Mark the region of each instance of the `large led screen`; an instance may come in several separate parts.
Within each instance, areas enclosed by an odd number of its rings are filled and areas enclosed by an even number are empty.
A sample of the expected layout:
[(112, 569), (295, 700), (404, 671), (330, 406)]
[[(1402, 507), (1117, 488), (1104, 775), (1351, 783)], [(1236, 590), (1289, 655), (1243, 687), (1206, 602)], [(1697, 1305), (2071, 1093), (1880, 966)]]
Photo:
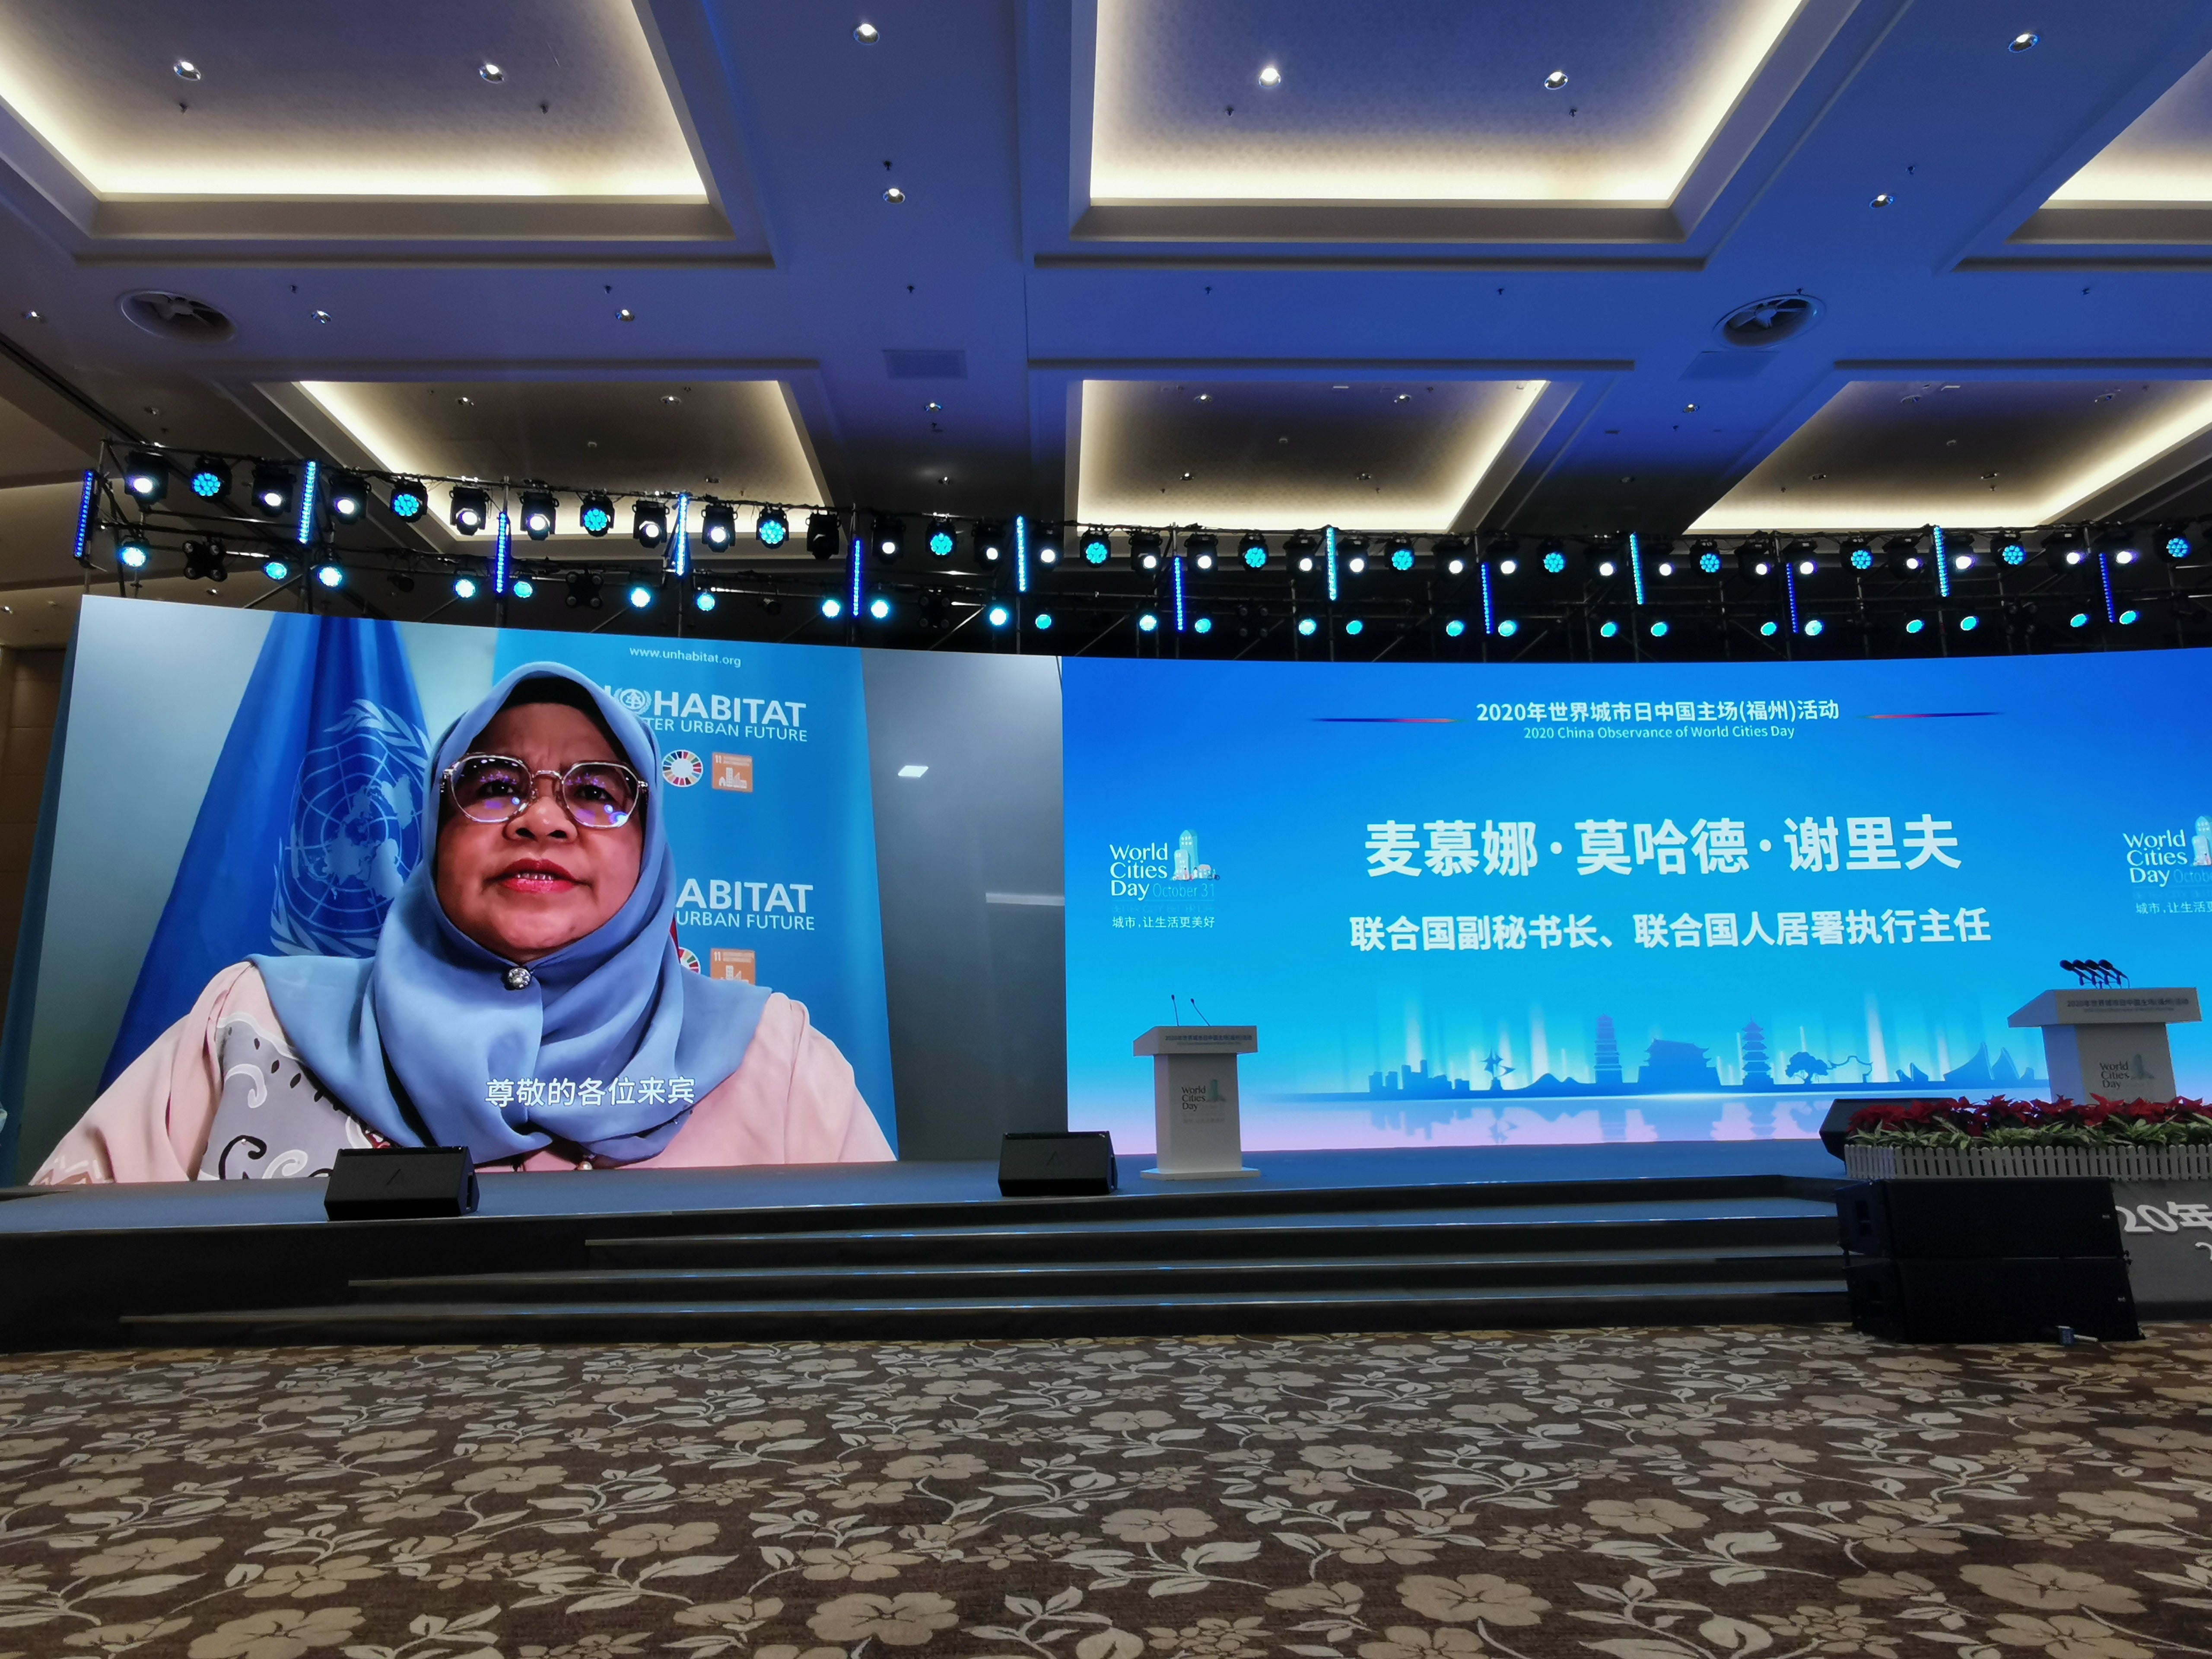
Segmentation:
[[(1152, 1144), (1150, 1062), (1131, 1057), (1132, 1039), (1169, 1021), (1257, 1024), (1260, 1051), (1243, 1061), (1243, 1134), (1249, 1149), (1807, 1137), (1837, 1097), (1910, 1092), (2048, 1095), (2040, 1035), (2006, 1022), (2075, 958), (2108, 959), (2142, 986), (2198, 984), (2212, 937), (2212, 777), (2204, 740), (2212, 667), (2202, 653), (1874, 663), (1468, 666), (1069, 660), (1064, 672), (1070, 1111), (1075, 1126), (1109, 1127), (1125, 1147)], [(2212, 1047), (2199, 1024), (2173, 1029), (2176, 1073), (2187, 1093), (2212, 1087)]]

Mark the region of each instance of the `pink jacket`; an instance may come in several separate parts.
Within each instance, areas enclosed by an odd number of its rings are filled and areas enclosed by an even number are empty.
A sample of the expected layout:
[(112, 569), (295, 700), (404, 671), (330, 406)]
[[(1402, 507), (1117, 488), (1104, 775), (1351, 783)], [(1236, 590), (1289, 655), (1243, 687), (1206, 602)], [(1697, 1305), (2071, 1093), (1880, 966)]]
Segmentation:
[[(217, 1177), (207, 1166), (210, 1136), (228, 1089), (239, 1074), (239, 1043), (298, 1069), (257, 968), (242, 963), (215, 975), (189, 1012), (140, 1055), (90, 1107), (33, 1176), (33, 1184), (172, 1182)], [(857, 1086), (852, 1067), (832, 1042), (811, 1026), (805, 1006), (778, 994), (770, 995), (738, 1069), (702, 1098), (662, 1152), (627, 1167), (690, 1167), (889, 1161), (895, 1156)], [(574, 1170), (580, 1163), (550, 1149), (528, 1157), (525, 1170)], [(343, 1115), (349, 1145), (373, 1145), (349, 1115)], [(263, 1086), (254, 1066), (254, 1105), (276, 1091)], [(256, 1173), (294, 1173), (273, 1167)]]

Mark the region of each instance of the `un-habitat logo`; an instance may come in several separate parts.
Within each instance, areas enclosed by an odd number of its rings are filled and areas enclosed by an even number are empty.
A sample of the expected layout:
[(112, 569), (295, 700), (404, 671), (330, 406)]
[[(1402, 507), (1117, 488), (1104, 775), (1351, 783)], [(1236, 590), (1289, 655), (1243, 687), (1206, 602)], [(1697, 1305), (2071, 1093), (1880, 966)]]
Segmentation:
[(291, 820), (279, 850), (270, 924), (273, 945), (279, 953), (365, 957), (373, 954), (386, 914), (422, 855), (421, 826), (428, 760), (427, 736), (392, 711), (359, 699), (313, 740), (302, 763)]

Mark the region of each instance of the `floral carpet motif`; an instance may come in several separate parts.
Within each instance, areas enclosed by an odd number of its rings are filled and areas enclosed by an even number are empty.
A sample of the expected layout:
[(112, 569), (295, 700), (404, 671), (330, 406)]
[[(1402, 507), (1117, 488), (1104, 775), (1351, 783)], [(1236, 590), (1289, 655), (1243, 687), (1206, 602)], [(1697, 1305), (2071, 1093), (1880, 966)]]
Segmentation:
[(2179, 1327), (2108, 1347), (1903, 1348), (1830, 1328), (1015, 1343), (287, 1350), (17, 1356), (0, 1361), (0, 1656), (155, 1655), (178, 1659), (600, 1659), (668, 1653), (694, 1659), (1465, 1659), (1594, 1654), (1634, 1659), (1845, 1655), (2119, 1659), (2212, 1652), (2212, 1331)]

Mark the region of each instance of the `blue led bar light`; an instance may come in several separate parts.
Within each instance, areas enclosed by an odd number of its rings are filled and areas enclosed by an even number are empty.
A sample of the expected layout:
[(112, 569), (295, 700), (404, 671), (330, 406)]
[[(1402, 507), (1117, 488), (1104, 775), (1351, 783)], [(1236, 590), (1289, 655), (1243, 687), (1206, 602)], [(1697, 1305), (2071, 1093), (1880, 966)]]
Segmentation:
[(84, 561), (98, 483), (98, 474), (93, 469), (84, 471), (75, 538), (74, 558), (81, 563)]
[(1645, 604), (1644, 582), (1641, 560), (1639, 538), (1636, 533), (1631, 532), (1628, 537), (1628, 552), (1633, 583), (1634, 604), (1640, 608)]
[(1783, 562), (1790, 632), (1794, 635), (1800, 631), (1796, 579), (1794, 562), (1785, 558)]
[(490, 580), (495, 595), (503, 596), (509, 591), (511, 569), (511, 526), (508, 514), (502, 507), (496, 518), (495, 539), (490, 566)]
[(688, 575), (690, 550), (688, 522), (690, 498), (688, 493), (679, 492), (676, 501), (673, 527), (668, 545), (668, 568), (671, 574), (680, 580)]
[(2097, 555), (2106, 622), (2110, 623), (2117, 622), (2117, 613), (2109, 556), (2106, 553), (2100, 551)]
[(1339, 570), (1337, 555), (1337, 530), (1333, 526), (1328, 526), (1325, 532), (1326, 542), (1326, 575), (1328, 600), (1334, 605), (1339, 597)]
[(1186, 631), (1187, 612), (1185, 582), (1186, 558), (1178, 551), (1170, 561), (1171, 586), (1176, 630), (1179, 633)]
[(849, 598), (848, 616), (857, 620), (862, 605), (866, 538), (856, 534), (851, 539), (848, 560)]
[(1939, 584), (1939, 594), (1947, 599), (1951, 594), (1951, 578), (1950, 561), (1947, 552), (1944, 532), (1939, 526), (1932, 527), (1932, 544)]
[(313, 538), (313, 523), (319, 475), (319, 464), (312, 459), (303, 463), (301, 476), (300, 513), (295, 539), (301, 545), (310, 544)]
[(1495, 625), (1491, 570), (1489, 563), (1486, 559), (1479, 566), (1484, 631), (1486, 635), (1494, 634)]
[(1015, 556), (1015, 572), (1018, 593), (1025, 595), (1029, 590), (1028, 526), (1025, 516), (1018, 515), (1014, 520)]

